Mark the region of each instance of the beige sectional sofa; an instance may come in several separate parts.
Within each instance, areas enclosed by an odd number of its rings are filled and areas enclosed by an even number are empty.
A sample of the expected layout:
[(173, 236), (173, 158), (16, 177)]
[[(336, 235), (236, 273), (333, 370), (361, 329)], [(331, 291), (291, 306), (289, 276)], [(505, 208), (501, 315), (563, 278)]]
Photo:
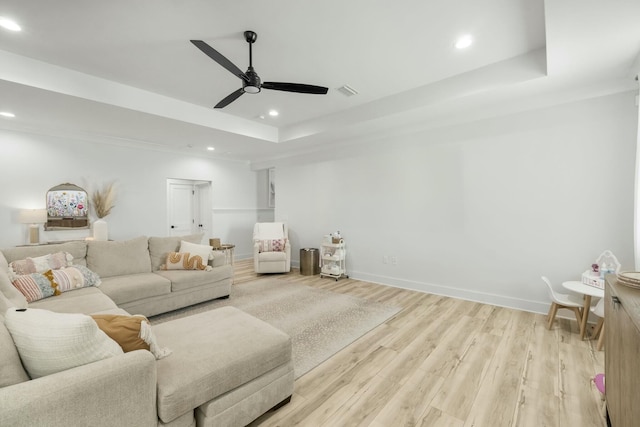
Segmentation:
[[(82, 241), (51, 245), (8, 248), (0, 252), (0, 425), (95, 426), (244, 426), (270, 409), (287, 402), (293, 391), (293, 368), (291, 358), (291, 340), (287, 335), (266, 323), (232, 307), (226, 307), (151, 326), (158, 344), (171, 350), (170, 356), (158, 360), (147, 350), (137, 350), (30, 380), (2, 315), (8, 310), (37, 308), (63, 313), (106, 314), (140, 314), (151, 316), (215, 298), (228, 297), (233, 272), (221, 253), (211, 261), (212, 271), (164, 271), (159, 269), (168, 252), (176, 251), (182, 238), (199, 244), (200, 235), (181, 237), (140, 237), (126, 241)], [(74, 264), (85, 265), (101, 277), (100, 287), (85, 287), (29, 303), (11, 284), (8, 277), (8, 263), (28, 257), (36, 257), (61, 251), (71, 253)]]

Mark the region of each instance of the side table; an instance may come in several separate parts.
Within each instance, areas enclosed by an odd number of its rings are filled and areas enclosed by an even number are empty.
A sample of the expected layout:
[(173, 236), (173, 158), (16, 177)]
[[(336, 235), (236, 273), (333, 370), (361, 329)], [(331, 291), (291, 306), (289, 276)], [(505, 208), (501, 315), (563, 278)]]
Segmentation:
[(215, 248), (212, 250), (217, 251), (223, 251), (225, 256), (225, 264), (229, 264), (233, 266), (234, 262), (234, 251), (235, 245), (231, 244), (221, 244), (220, 248)]
[[(222, 244), (217, 248), (213, 248), (214, 251), (221, 251), (224, 253), (225, 257), (225, 265), (230, 264), (233, 268), (234, 260), (234, 251), (235, 245), (231, 244)], [(232, 279), (231, 283), (234, 284), (234, 278), (232, 275)]]

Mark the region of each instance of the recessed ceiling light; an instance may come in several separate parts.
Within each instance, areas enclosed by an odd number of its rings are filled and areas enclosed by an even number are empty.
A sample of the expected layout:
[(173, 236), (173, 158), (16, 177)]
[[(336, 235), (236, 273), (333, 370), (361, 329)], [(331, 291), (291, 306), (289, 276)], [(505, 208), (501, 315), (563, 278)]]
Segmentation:
[(275, 110), (270, 110), (268, 114), (272, 117), (275, 117), (279, 115), (279, 112)]
[(0, 27), (2, 27), (8, 30), (13, 31), (21, 31), (21, 27), (14, 21), (8, 18), (2, 17), (0, 17)]
[(458, 49), (463, 49), (469, 47), (473, 42), (473, 38), (469, 35), (464, 35), (457, 39), (455, 46)]
[(206, 150), (210, 151), (214, 151), (215, 149), (214, 147), (210, 146), (206, 148), (208, 149)]
[(14, 118), (15, 116), (16, 115), (10, 112), (0, 112), (0, 116), (6, 117), (9, 118)]

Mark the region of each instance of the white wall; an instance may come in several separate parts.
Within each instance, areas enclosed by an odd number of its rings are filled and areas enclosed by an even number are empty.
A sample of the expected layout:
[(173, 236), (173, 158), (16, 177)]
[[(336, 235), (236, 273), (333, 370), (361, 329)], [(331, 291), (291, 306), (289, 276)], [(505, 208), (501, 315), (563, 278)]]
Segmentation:
[[(361, 147), (333, 148), (336, 159), (317, 163), (301, 158), (296, 165), (277, 165), (277, 189), (276, 219), (288, 221), (295, 259), (301, 247), (317, 247), (323, 234), (340, 229), (348, 247), (347, 270), (351, 277), (408, 288), (541, 312), (548, 310), (548, 299), (539, 276), (546, 275), (555, 283), (578, 278), (605, 248), (616, 253), (624, 268), (633, 269), (633, 216), (635, 152), (637, 116), (633, 93), (625, 93), (576, 103), (380, 141)], [(397, 265), (383, 263), (384, 256), (397, 257)]]
[[(251, 242), (253, 225), (266, 207), (266, 195), (258, 196), (258, 187), (260, 183), (266, 188), (266, 173), (251, 172), (248, 164), (214, 159), (207, 155), (198, 156), (192, 153), (180, 154), (147, 150), (119, 145), (113, 145), (31, 133), (0, 130), (0, 174), (2, 185), (0, 189), (0, 222), (3, 226), (0, 236), (0, 247), (24, 244), (26, 240), (26, 226), (18, 223), (17, 216), (20, 209), (45, 208), (45, 196), (48, 189), (63, 182), (71, 182), (88, 190), (114, 180), (117, 187), (116, 206), (108, 217), (110, 238), (120, 240), (142, 235), (167, 236), (167, 216), (166, 183), (168, 178), (212, 181), (212, 237), (221, 237), (222, 241), (236, 244), (237, 257), (251, 256)], [(89, 230), (41, 232), (41, 241), (52, 241), (82, 238), (91, 235)]]
[[(374, 141), (365, 145), (331, 146), (332, 161), (317, 155), (276, 165), (277, 198), (275, 219), (288, 221), (295, 265), (301, 247), (317, 247), (323, 234), (340, 229), (348, 244), (348, 274), (361, 279), (536, 311), (545, 311), (549, 305), (539, 275), (546, 274), (556, 283), (575, 278), (605, 249), (612, 249), (626, 269), (633, 269), (633, 226), (634, 170), (638, 115), (634, 101), (635, 93), (625, 93), (516, 115)], [(212, 181), (213, 192), (212, 210), (213, 235), (235, 245), (237, 258), (251, 257), (251, 233), (254, 222), (274, 220), (273, 210), (267, 208), (266, 170), (252, 172), (247, 164), (200, 157), (21, 132), (0, 130), (0, 222), (3, 226), (0, 248), (25, 243), (27, 228), (16, 220), (19, 209), (43, 208), (46, 190), (67, 181), (88, 189), (114, 179), (118, 186), (118, 200), (109, 220), (111, 238), (125, 239), (140, 235), (166, 235), (166, 179), (171, 178)], [(62, 240), (90, 235), (86, 232), (42, 232), (43, 240)], [(397, 265), (382, 263), (384, 256), (397, 258)]]

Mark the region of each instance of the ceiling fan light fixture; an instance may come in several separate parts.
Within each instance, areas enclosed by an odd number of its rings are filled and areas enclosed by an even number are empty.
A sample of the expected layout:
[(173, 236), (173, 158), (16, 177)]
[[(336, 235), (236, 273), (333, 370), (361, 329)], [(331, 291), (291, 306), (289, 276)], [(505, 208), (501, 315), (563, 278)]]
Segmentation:
[(260, 92), (260, 88), (255, 86), (247, 85), (245, 85), (243, 89), (245, 93), (255, 94)]

